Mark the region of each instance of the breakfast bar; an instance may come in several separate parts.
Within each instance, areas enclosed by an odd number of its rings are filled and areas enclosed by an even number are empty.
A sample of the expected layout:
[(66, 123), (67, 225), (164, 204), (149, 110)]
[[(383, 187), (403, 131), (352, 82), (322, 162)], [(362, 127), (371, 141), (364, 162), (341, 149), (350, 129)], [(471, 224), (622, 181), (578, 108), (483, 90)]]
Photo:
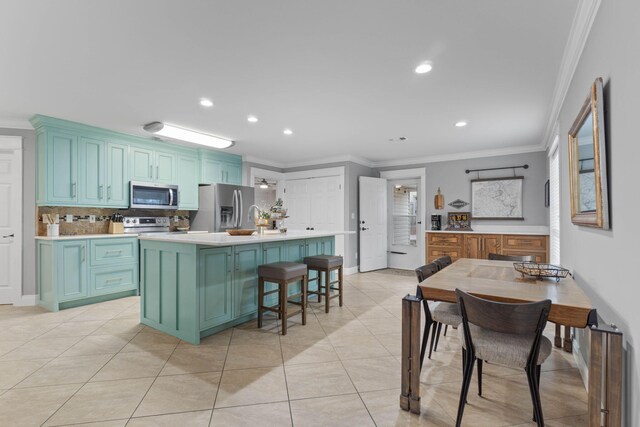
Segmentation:
[(184, 234), (140, 236), (140, 267), (141, 323), (194, 344), (199, 344), (201, 338), (256, 318), (258, 303), (258, 267), (263, 264), (283, 261), (301, 262), (305, 256), (323, 255), (333, 255), (335, 251), (335, 236), (349, 233), (341, 231), (334, 232), (312, 231), (290, 231), (286, 233), (268, 234), (258, 234), (250, 236), (231, 236), (226, 233)]

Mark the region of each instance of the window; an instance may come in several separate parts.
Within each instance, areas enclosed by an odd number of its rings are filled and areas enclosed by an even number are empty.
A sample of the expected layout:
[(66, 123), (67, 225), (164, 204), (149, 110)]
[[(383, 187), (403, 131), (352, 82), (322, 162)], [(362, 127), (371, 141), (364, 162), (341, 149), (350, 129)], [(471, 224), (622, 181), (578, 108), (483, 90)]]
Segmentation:
[(557, 265), (560, 264), (560, 162), (559, 138), (557, 135), (550, 152), (549, 162), (550, 180), (549, 186), (550, 210), (550, 262)]

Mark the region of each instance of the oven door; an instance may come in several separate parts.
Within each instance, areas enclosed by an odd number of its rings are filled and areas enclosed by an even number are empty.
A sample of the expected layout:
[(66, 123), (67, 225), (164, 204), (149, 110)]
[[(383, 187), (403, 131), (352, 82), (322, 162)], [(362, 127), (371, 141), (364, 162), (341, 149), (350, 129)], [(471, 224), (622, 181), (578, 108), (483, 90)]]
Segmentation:
[(132, 181), (130, 187), (130, 208), (151, 209), (178, 210), (178, 186), (172, 185), (138, 182)]

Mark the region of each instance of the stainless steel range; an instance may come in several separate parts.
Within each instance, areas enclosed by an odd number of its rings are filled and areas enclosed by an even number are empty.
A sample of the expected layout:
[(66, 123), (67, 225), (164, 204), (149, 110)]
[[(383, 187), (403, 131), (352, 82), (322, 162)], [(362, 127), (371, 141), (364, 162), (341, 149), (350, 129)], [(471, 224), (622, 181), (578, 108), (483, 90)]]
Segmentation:
[(138, 234), (142, 235), (160, 233), (170, 233), (170, 217), (124, 217), (123, 221), (124, 233), (127, 234)]

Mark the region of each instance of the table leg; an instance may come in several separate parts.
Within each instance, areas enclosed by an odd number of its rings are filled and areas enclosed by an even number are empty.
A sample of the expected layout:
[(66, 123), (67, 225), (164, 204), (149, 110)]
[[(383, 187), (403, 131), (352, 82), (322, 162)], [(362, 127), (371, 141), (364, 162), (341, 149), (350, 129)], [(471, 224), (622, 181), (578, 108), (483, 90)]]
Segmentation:
[(420, 299), (414, 296), (408, 295), (403, 299), (402, 306), (402, 346), (401, 369), (401, 383), (400, 406), (403, 410), (407, 410), (413, 413), (420, 414), (420, 384), (419, 380), (420, 374), (420, 326), (421, 322), (420, 317)]
[(563, 344), (561, 333), (561, 325), (559, 324), (555, 324), (555, 334), (554, 343), (555, 347), (560, 348), (562, 348)]
[(565, 334), (564, 335), (564, 348), (565, 352), (573, 353), (572, 352), (572, 344), (571, 331), (571, 327), (569, 326), (565, 326), (564, 329)]

